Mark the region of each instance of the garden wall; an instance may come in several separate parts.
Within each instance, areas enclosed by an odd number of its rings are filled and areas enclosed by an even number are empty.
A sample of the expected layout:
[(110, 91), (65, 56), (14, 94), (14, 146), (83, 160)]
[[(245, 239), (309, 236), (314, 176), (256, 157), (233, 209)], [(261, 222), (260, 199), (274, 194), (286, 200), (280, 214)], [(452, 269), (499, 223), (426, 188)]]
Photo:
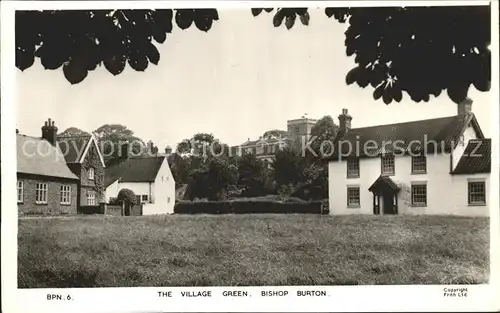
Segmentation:
[(321, 201), (313, 202), (304, 202), (300, 203), (288, 202), (254, 201), (214, 201), (196, 202), (180, 201), (174, 206), (174, 214), (267, 214), (265, 213), (274, 214), (328, 214), (328, 212), (323, 210), (323, 206)]

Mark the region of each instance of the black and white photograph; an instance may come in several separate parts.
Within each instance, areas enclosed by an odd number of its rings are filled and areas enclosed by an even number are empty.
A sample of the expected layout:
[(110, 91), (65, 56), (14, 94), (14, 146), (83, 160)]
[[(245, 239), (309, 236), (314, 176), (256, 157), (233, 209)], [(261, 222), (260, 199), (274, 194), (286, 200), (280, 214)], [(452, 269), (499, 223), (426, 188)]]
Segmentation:
[(17, 290), (50, 289), (41, 301), (77, 305), (79, 290), (106, 290), (112, 287), (154, 287), (150, 297), (184, 300), (221, 297), (218, 301), (273, 299), (284, 303), (335, 297), (330, 287), (354, 287), (349, 303), (363, 302), (364, 293), (356, 296), (355, 287), (437, 286), (436, 299), (453, 303), (480, 296), (474, 286), (492, 286), (493, 233), (498, 232), (499, 161), (498, 48), (498, 4), (486, 1), (427, 5), (397, 3), (368, 6), (352, 1), (341, 7), (330, 2), (275, 2), (216, 7), (209, 2), (186, 5), (160, 2), (143, 5), (133, 2), (81, 4), (73, 9), (70, 2), (60, 1), (39, 7), (10, 5), (10, 34), (2, 27), (2, 223), (12, 223), (9, 239), (17, 248), (8, 258), (17, 264), (11, 268)]

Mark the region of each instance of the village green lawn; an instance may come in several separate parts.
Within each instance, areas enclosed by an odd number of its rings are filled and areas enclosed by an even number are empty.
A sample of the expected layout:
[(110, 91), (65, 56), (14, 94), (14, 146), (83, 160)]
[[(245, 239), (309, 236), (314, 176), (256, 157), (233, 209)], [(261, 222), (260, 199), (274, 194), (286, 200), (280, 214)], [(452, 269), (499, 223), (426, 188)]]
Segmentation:
[(338, 285), (373, 284), (463, 284), (486, 283), (489, 278), (489, 219), (483, 218), (432, 216), (334, 216), (306, 215), (220, 215), (216, 216), (198, 215), (111, 217), (35, 218), (19, 220), (18, 288), (69, 287), (159, 286)]

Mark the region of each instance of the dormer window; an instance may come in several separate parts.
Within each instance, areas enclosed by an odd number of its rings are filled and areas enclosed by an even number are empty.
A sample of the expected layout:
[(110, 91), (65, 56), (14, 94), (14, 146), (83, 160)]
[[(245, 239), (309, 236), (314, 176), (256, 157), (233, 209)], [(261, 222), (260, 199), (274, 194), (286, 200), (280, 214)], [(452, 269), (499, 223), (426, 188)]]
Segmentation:
[(94, 180), (95, 174), (95, 172), (94, 167), (93, 169), (92, 167), (88, 169), (88, 179), (90, 180)]
[(395, 171), (395, 164), (394, 155), (383, 155), (381, 159), (381, 173), (384, 175), (394, 175)]

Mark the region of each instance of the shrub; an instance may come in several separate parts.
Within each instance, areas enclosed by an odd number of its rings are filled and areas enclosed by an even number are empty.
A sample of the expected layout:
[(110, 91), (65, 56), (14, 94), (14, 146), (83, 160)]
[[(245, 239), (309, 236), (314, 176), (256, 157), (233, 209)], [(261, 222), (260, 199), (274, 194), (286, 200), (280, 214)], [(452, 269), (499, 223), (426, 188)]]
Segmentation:
[(110, 197), (109, 202), (108, 204), (113, 205), (118, 205), (120, 204), (117, 198), (118, 197)]
[(127, 202), (131, 204), (136, 204), (137, 199), (135, 194), (132, 190), (124, 188), (119, 191), (117, 198), (118, 201), (123, 201)]
[(260, 201), (218, 201), (196, 202), (177, 202), (174, 208), (174, 213), (179, 214), (261, 214), (265, 213), (278, 214), (289, 214), (293, 213), (308, 214), (322, 214), (323, 210), (322, 209), (323, 207), (321, 202), (293, 202), (271, 201)]

